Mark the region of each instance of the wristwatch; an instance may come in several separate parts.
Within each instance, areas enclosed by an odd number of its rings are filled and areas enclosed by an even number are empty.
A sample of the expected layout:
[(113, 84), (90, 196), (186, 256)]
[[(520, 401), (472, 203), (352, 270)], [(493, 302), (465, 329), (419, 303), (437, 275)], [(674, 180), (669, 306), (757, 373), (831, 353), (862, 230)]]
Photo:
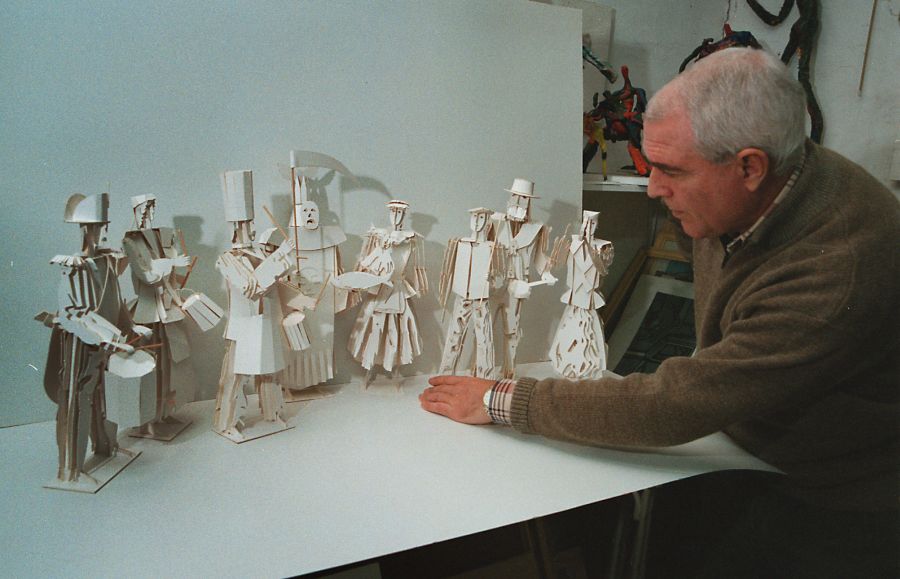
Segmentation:
[(491, 407), (490, 405), (494, 390), (492, 386), (485, 391), (483, 398), (483, 407), (485, 411), (493, 422), (493, 417), (491, 411)]

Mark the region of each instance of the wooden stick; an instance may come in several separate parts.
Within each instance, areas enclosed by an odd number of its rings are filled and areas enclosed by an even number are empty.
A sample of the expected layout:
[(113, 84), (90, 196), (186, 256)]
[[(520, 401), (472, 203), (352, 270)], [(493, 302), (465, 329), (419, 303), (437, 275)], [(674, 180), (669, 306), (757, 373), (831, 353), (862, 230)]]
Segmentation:
[(194, 256), (188, 268), (188, 269), (183, 278), (179, 289), (185, 288), (188, 279), (191, 274), (194, 267), (198, 260), (198, 256)]
[(867, 65), (867, 61), (870, 45), (872, 35), (872, 31), (876, 10), (877, 0), (873, 0), (872, 5), (872, 9), (869, 22), (867, 37), (860, 77), (858, 88), (858, 96), (861, 96), (866, 69)]
[[(295, 186), (295, 180), (296, 178), (295, 169), (292, 165), (291, 170), (291, 177), (292, 199), (291, 215), (294, 216), (294, 220), (296, 221), (296, 211), (297, 201), (296, 197), (297, 193)], [(298, 272), (300, 271), (299, 236), (299, 223), (295, 222), (294, 234), (294, 238), (296, 250), (296, 268)]]
[[(270, 219), (273, 224), (282, 235), (284, 236), (285, 240), (290, 239), (289, 235), (287, 233), (280, 225), (268, 208), (263, 204), (263, 209)], [(299, 262), (298, 264), (298, 270), (299, 268)]]
[(330, 280), (331, 274), (329, 273), (326, 277), (315, 300), (317, 306), (323, 295), (328, 283)]
[(162, 343), (155, 343), (157, 344), (153, 344), (136, 347), (135, 350), (139, 350), (154, 349), (162, 347)]

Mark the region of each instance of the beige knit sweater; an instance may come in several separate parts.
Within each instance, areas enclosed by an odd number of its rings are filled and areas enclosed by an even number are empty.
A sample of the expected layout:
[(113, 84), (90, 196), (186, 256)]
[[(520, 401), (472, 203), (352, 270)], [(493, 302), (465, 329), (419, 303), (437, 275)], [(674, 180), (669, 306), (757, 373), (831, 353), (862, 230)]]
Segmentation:
[(831, 151), (808, 143), (806, 167), (792, 190), (749, 241), (723, 263), (724, 251), (719, 239), (694, 242), (695, 312), (699, 351), (694, 358), (669, 358), (651, 375), (634, 373), (622, 380), (608, 379), (581, 381), (519, 379), (512, 404), (512, 426), (524, 432), (594, 445), (663, 446), (680, 444), (724, 429), (743, 448), (785, 471), (784, 490), (811, 503), (838, 508), (861, 509), (897, 508), (900, 477), (900, 278), (900, 204), (891, 192), (857, 165)]

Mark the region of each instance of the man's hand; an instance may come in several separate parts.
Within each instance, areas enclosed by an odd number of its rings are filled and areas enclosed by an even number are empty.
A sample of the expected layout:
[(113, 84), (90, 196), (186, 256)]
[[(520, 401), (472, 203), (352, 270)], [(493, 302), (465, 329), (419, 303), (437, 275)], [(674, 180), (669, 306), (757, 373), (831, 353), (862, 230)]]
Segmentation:
[(434, 376), (429, 379), (430, 387), (425, 389), (419, 397), (421, 407), (427, 411), (442, 415), (456, 421), (468, 424), (488, 424), (492, 422), (484, 409), (483, 404), (484, 393), (493, 386), (494, 381), (465, 376)]

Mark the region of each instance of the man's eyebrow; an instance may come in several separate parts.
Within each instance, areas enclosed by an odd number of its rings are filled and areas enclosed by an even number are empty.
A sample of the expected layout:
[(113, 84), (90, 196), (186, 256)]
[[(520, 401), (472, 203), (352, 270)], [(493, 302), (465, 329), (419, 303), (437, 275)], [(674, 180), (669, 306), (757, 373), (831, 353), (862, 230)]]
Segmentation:
[(678, 167), (673, 166), (662, 163), (655, 162), (648, 160), (648, 164), (652, 167), (657, 168), (665, 172), (672, 173), (677, 172), (681, 172), (683, 170)]

